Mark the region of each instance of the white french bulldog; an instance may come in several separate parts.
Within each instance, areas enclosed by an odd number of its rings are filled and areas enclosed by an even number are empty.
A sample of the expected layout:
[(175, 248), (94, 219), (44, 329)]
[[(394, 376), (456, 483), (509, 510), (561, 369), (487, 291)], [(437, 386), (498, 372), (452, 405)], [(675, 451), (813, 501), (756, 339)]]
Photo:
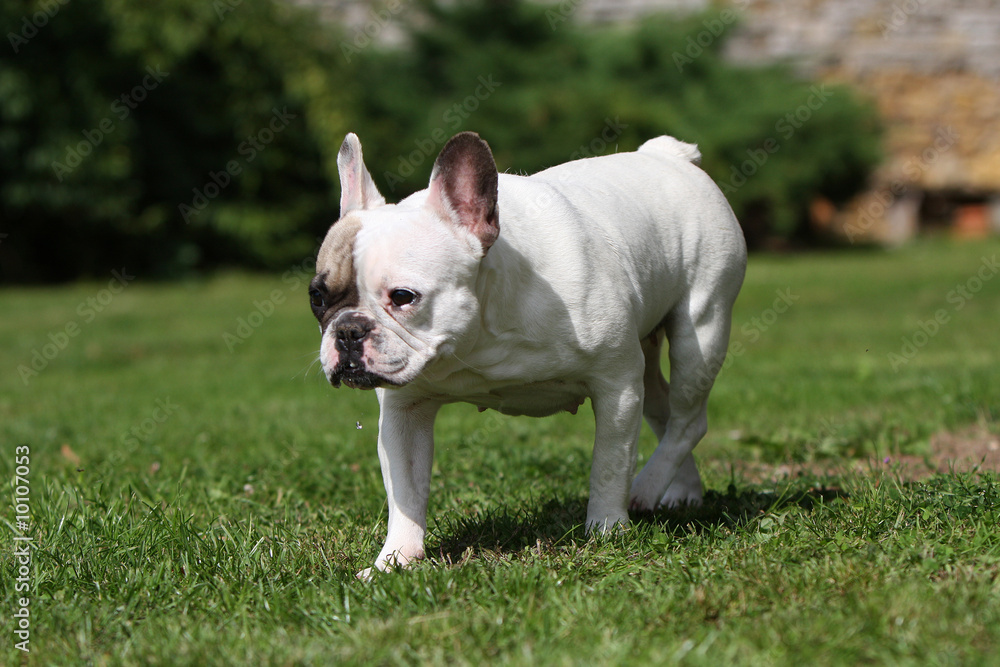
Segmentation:
[[(541, 416), (575, 410), (590, 397), (596, 425), (586, 528), (601, 533), (629, 523), (628, 512), (702, 501), (702, 484), (691, 452), (707, 431), (706, 403), (709, 391), (726, 355), (733, 305), (745, 276), (746, 250), (741, 228), (720, 189), (697, 165), (701, 157), (696, 147), (666, 136), (647, 141), (637, 151), (574, 161), (525, 177), (498, 173), (489, 147), (478, 135), (466, 131), (451, 138), (434, 163), (428, 188), (392, 205), (380, 195), (364, 163), (360, 141), (351, 133), (337, 156), (342, 188), (341, 218), (331, 228), (319, 252), (309, 299), (322, 331), (321, 362), (331, 384), (375, 390), (380, 404), (378, 449), (388, 501), (388, 535), (373, 567), (382, 570), (423, 558), (435, 415), (442, 404), (462, 401), (507, 414)], [(643, 416), (660, 442), (635, 481), (636, 446)], [(669, 341), (670, 383), (661, 374), (663, 336)]]

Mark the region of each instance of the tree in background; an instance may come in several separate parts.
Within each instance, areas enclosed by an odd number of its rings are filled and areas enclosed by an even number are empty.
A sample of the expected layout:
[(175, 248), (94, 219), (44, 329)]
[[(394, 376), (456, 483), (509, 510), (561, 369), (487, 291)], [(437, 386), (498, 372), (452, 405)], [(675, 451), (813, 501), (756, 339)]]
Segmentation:
[(7, 279), (48, 281), (99, 275), (123, 264), (145, 275), (178, 275), (194, 267), (229, 265), (276, 267), (313, 252), (316, 238), (336, 216), (335, 155), (348, 124), (350, 89), (330, 28), (317, 25), (310, 15), (283, 3), (246, 0), (174, 0), (152, 3), (106, 0), (17, 2), (3, 0), (0, 28), (8, 43), (0, 51), (0, 230), (8, 234), (0, 245), (0, 275)]
[(144, 275), (168, 276), (227, 266), (280, 269), (313, 255), (319, 238), (337, 214), (336, 154), (346, 131), (357, 131), (365, 144), (366, 159), (384, 193), (392, 201), (425, 186), (434, 158), (450, 135), (473, 129), (490, 142), (500, 169), (528, 173), (575, 158), (636, 149), (647, 138), (666, 133), (701, 145), (704, 167), (728, 195), (752, 244), (768, 236), (788, 237), (803, 229), (809, 204), (819, 195), (838, 203), (859, 189), (879, 157), (876, 115), (847, 90), (800, 81), (783, 68), (744, 68), (720, 58), (727, 26), (717, 15), (651, 18), (634, 27), (583, 26), (572, 20), (573, 3), (535, 4), (515, 0), (417, 1), (382, 10), (365, 30), (393, 22), (405, 28), (404, 43), (393, 49), (372, 45), (364, 32), (349, 33), (284, 0), (166, 0), (150, 4), (117, 0), (0, 0), (0, 135), (0, 235), (0, 280), (47, 281), (102, 275), (121, 264)]
[(726, 35), (734, 23), (727, 14), (652, 17), (633, 27), (581, 26), (572, 20), (573, 3), (537, 4), (503, 0), (457, 3), (425, 0), (411, 25), (411, 44), (394, 52), (365, 54), (366, 79), (385, 84), (364, 88), (365, 118), (393, 119), (396, 136), (387, 149), (377, 146), (378, 182), (400, 195), (425, 186), (434, 157), (424, 155), (457, 130), (475, 130), (491, 143), (500, 168), (530, 173), (574, 158), (636, 149), (644, 140), (666, 133), (700, 145), (704, 167), (728, 196), (753, 246), (770, 237), (786, 238), (806, 232), (808, 206), (819, 195), (840, 204), (859, 191), (880, 158), (880, 127), (874, 110), (847, 88), (803, 81), (784, 67), (747, 67), (725, 61), (721, 55)]

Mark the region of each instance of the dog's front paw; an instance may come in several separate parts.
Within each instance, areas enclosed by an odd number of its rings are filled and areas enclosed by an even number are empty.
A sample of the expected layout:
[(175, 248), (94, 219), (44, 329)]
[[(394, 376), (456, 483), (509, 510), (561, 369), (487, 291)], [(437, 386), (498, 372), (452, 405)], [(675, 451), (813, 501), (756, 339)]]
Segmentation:
[(629, 522), (629, 518), (627, 514), (615, 514), (592, 517), (588, 517), (585, 526), (587, 535), (607, 535), (622, 531), (628, 528)]
[(410, 567), (418, 561), (424, 559), (424, 553), (422, 547), (418, 549), (395, 550), (380, 554), (373, 566), (358, 572), (356, 576), (359, 580), (367, 581), (371, 580), (378, 572), (388, 572), (397, 568), (402, 569)]

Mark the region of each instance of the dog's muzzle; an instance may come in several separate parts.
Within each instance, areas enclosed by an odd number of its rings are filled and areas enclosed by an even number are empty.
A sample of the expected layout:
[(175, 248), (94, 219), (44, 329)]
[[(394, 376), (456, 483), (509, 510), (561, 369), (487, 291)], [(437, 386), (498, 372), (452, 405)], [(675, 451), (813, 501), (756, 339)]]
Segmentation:
[(386, 383), (385, 379), (369, 371), (364, 362), (364, 345), (374, 328), (374, 321), (355, 310), (340, 315), (332, 325), (338, 359), (337, 363), (328, 379), (335, 388), (342, 383), (352, 388), (373, 389)]

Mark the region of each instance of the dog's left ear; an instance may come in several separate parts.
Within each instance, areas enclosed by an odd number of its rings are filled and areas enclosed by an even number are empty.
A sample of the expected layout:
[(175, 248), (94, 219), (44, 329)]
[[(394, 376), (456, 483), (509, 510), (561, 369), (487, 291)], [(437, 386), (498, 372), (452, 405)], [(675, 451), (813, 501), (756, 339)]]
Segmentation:
[(474, 132), (463, 132), (452, 137), (444, 147), (435, 162), (429, 183), (427, 203), (439, 216), (453, 221), (469, 230), (481, 242), (484, 255), (499, 237), (498, 190), (498, 173), (489, 145)]
[(341, 187), (340, 217), (345, 217), (350, 211), (369, 209), (384, 205), (386, 201), (379, 192), (364, 162), (361, 144), (359, 138), (353, 133), (348, 133), (339, 151), (337, 161)]

